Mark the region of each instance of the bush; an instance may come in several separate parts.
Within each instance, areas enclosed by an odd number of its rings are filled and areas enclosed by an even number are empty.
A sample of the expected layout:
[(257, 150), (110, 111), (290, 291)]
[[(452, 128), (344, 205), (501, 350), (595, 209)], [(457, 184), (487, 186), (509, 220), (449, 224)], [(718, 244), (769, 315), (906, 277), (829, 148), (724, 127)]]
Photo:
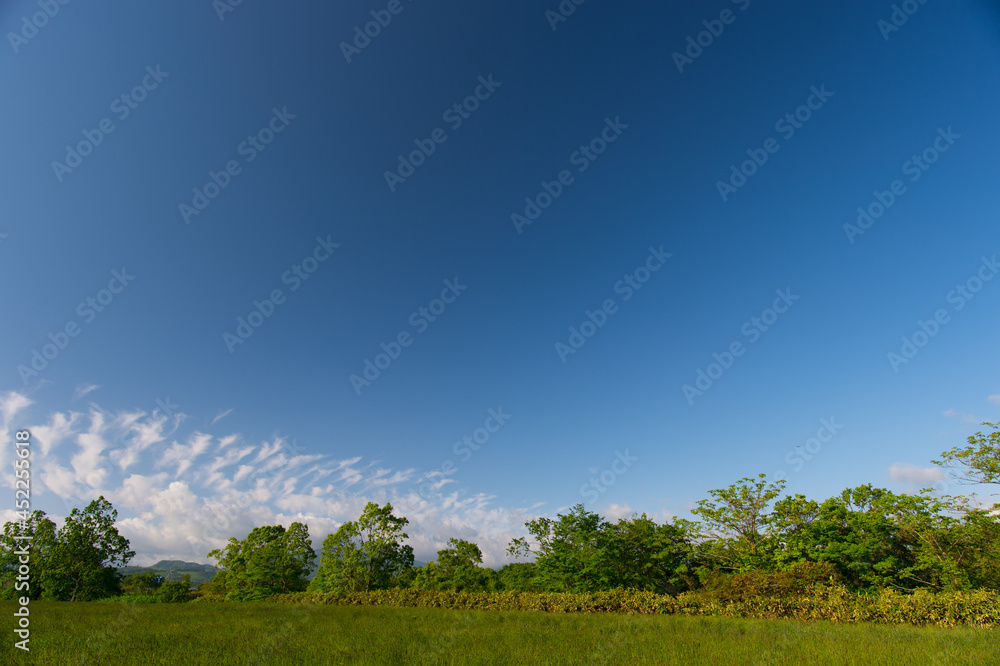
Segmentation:
[[(816, 583), (802, 596), (745, 595), (742, 600), (725, 602), (714, 599), (702, 592), (687, 592), (675, 597), (645, 591), (620, 589), (589, 593), (529, 593), (511, 592), (489, 593), (436, 592), (413, 589), (395, 589), (366, 592), (316, 593), (303, 592), (274, 596), (271, 600), (281, 604), (304, 603), (348, 605), (380, 605), (400, 607), (430, 607), (469, 610), (538, 611), (563, 613), (574, 612), (592, 613), (609, 612), (632, 614), (672, 614), (747, 617), (766, 619), (782, 618), (916, 625), (993, 627), (1000, 624), (1000, 593), (989, 591), (932, 593), (922, 589), (909, 595), (887, 590), (875, 595), (852, 592), (842, 585)], [(804, 585), (801, 580), (823, 570), (810, 568), (798, 571), (792, 577), (797, 585)], [(754, 584), (760, 584), (760, 578), (753, 578)]]
[(828, 586), (843, 584), (843, 580), (837, 569), (830, 562), (798, 562), (786, 568), (772, 572), (767, 572), (758, 570), (736, 574), (725, 574), (717, 573), (707, 578), (702, 588), (695, 595), (723, 603), (733, 603), (744, 602), (762, 596), (783, 598), (805, 595), (817, 585)]

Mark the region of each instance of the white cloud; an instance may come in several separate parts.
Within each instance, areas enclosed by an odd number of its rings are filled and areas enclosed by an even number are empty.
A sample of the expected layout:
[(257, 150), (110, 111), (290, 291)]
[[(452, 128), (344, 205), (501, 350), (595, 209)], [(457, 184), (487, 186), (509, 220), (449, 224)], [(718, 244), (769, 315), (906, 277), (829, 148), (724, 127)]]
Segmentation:
[[(504, 555), (510, 539), (525, 533), (524, 525), (542, 505), (525, 508), (496, 507), (493, 496), (443, 490), (454, 487), (454, 479), (417, 473), (413, 468), (395, 470), (377, 461), (364, 461), (361, 455), (340, 459), (317, 453), (306, 454), (293, 440), (276, 437), (252, 447), (236, 433), (219, 438), (195, 431), (173, 439), (184, 417), (137, 411), (110, 413), (93, 404), (89, 412), (51, 411), (39, 426), (31, 426), (40, 501), (49, 503), (52, 492), (69, 508), (83, 505), (103, 493), (119, 511), (119, 528), (138, 554), (133, 564), (150, 564), (161, 558), (205, 562), (208, 550), (223, 546), (230, 537), (243, 538), (255, 525), (307, 523), (317, 551), (323, 538), (348, 520), (356, 520), (369, 499), (381, 505), (388, 501), (411, 521), (406, 529), (418, 560), (432, 560), (450, 537), (472, 540), (483, 549), (486, 566), (500, 566), (511, 560)], [(0, 423), (7, 429), (33, 401), (12, 391), (0, 397)], [(416, 495), (416, 483), (428, 480), (436, 495), (429, 501)], [(7, 432), (0, 430), (0, 444)]]
[(917, 467), (911, 464), (897, 462), (890, 466), (888, 470), (891, 479), (895, 482), (905, 486), (909, 489), (918, 489), (931, 487), (936, 483), (946, 481), (946, 476), (943, 470), (937, 467)]
[(227, 416), (234, 411), (232, 408), (221, 412), (216, 415), (212, 420), (210, 425), (213, 425)]
[(93, 487), (101, 485), (106, 479), (108, 473), (103, 464), (105, 459), (102, 452), (109, 447), (103, 436), (107, 429), (103, 413), (92, 409), (90, 414), (91, 424), (88, 431), (77, 436), (78, 452), (72, 456), (71, 461), (78, 482)]
[(615, 522), (621, 519), (627, 519), (631, 517), (635, 510), (628, 506), (628, 504), (622, 505), (612, 503), (604, 510), (598, 512), (605, 520)]
[(77, 432), (75, 428), (81, 414), (76, 412), (64, 413), (60, 411), (49, 415), (49, 424), (42, 426), (36, 425), (31, 427), (32, 438), (43, 455), (47, 455), (64, 440), (68, 439)]
[(100, 386), (95, 384), (91, 384), (89, 385), (82, 385), (76, 388), (75, 392), (74, 390), (73, 400), (77, 400), (90, 393), (100, 388)]
[(209, 449), (213, 436), (198, 432), (191, 434), (186, 445), (175, 442), (161, 456), (155, 465), (159, 467), (173, 465), (177, 466), (175, 477), (179, 477), (190, 468), (195, 459)]
[(8, 428), (13, 418), (20, 412), (34, 402), (24, 395), (11, 391), (0, 398), (0, 415), (2, 415), (4, 429)]
[[(134, 420), (131, 424), (129, 437), (125, 446), (111, 452), (110, 456), (113, 461), (117, 463), (123, 472), (140, 460), (140, 454), (152, 445), (163, 441), (175, 431), (183, 419), (183, 415), (177, 414), (171, 419), (155, 410), (145, 421)], [(168, 425), (172, 420), (172, 427), (167, 431)]]
[(1000, 405), (1000, 394), (995, 394), (988, 396), (987, 400), (995, 404)]

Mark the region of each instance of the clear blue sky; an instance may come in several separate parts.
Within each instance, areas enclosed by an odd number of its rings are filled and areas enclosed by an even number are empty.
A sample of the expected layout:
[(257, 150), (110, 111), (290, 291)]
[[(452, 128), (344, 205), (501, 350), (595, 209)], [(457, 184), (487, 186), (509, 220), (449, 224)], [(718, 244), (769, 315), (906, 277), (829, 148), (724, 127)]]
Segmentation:
[[(997, 330), (1000, 284), (989, 261), (998, 254), (1000, 9), (987, 1), (926, 2), (903, 23), (888, 1), (790, 5), (758, 2), (584, 3), (563, 21), (552, 18), (559, 2), (244, 3), (225, 13), (204, 0), (179, 4), (69, 3), (33, 30), (37, 2), (10, 2), (0, 7), (0, 83), (4, 93), (0, 172), (5, 213), (0, 222), (0, 368), (5, 466), (14, 429), (37, 431), (34, 505), (55, 515), (101, 492), (112, 498), (142, 563), (169, 556), (205, 562), (204, 517), (256, 488), (221, 533), (239, 537), (256, 524), (304, 520), (317, 541), (371, 500), (407, 507), (418, 558), (428, 560), (450, 535), (479, 540), (493, 565), (525, 520), (582, 502), (606, 515), (685, 515), (695, 501), (741, 477), (785, 470), (789, 490), (821, 498), (865, 482), (910, 491), (937, 479), (928, 461), (1000, 415)], [(370, 362), (402, 333), (409, 342), (369, 386), (350, 380)], [(830, 419), (842, 427), (803, 465), (785, 460)], [(907, 364), (890, 360), (939, 309), (943, 322)], [(571, 333), (611, 299), (601, 327), (571, 354)], [(51, 335), (65, 344), (36, 375), (25, 371)], [(272, 314), (244, 340), (232, 342), (256, 302)], [(866, 229), (844, 229), (859, 212), (894, 200)], [(387, 23), (357, 49), (341, 46), (378, 18)], [(708, 367), (735, 342), (743, 343), (728, 370)], [(426, 504), (412, 503), (415, 487), (443, 479)], [(211, 173), (225, 186), (210, 200), (199, 199)], [(718, 376), (702, 394), (693, 394), (699, 370)], [(526, 197), (547, 206), (529, 225)], [(603, 473), (613, 486), (581, 488)], [(126, 435), (138, 423), (147, 440)], [(477, 450), (458, 441), (487, 439)]]

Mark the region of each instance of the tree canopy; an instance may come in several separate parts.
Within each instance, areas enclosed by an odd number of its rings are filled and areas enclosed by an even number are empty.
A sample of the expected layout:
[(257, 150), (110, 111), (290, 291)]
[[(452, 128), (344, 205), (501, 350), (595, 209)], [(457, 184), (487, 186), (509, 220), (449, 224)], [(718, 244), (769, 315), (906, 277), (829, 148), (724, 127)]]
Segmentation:
[(402, 531), (409, 522), (405, 517), (398, 518), (392, 515), (393, 507), (387, 502), (382, 508), (372, 502), (368, 502), (358, 520), (345, 522), (335, 533), (327, 536), (322, 543), (320, 568), (309, 589), (315, 591), (366, 591), (393, 587), (404, 572), (413, 566), (413, 548), (401, 542), (409, 537)]
[(280, 593), (302, 591), (308, 587), (308, 576), (314, 568), (315, 553), (311, 545), (307, 525), (294, 521), (287, 530), (281, 525), (255, 527), (243, 541), (232, 538), (224, 549), (216, 549), (208, 553), (225, 571), (223, 576), (217, 576), (216, 589), (225, 594), (226, 598), (232, 600), (261, 599)]

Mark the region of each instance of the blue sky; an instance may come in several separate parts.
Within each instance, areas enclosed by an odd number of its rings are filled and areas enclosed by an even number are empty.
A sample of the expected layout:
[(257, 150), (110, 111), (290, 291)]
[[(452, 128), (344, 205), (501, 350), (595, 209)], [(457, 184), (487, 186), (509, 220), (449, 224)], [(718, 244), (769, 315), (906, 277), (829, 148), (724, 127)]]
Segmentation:
[[(28, 27), (45, 2), (6, 2), (0, 10), (3, 105), (0, 273), (2, 464), (10, 465), (12, 432), (29, 427), (37, 439), (32, 505), (56, 516), (102, 493), (112, 499), (141, 564), (167, 557), (206, 562), (206, 551), (260, 523), (306, 521), (316, 542), (371, 501), (391, 501), (409, 518), (418, 559), (428, 559), (452, 535), (479, 541), (493, 566), (526, 520), (582, 502), (612, 518), (642, 511), (664, 520), (741, 477), (783, 471), (790, 490), (821, 499), (864, 482), (906, 491), (941, 481), (929, 461), (1000, 415), (996, 338), (998, 226), (1000, 11), (987, 2), (912, 3), (895, 15), (892, 2), (777, 6), (750, 0), (685, 3), (585, 3), (558, 21), (559, 3), (308, 2), (293, 8), (249, 1), (234, 7), (202, 0), (177, 6), (69, 3)], [(229, 510), (224, 528), (209, 535), (204, 526)], [(855, 229), (859, 207), (878, 216)]]

